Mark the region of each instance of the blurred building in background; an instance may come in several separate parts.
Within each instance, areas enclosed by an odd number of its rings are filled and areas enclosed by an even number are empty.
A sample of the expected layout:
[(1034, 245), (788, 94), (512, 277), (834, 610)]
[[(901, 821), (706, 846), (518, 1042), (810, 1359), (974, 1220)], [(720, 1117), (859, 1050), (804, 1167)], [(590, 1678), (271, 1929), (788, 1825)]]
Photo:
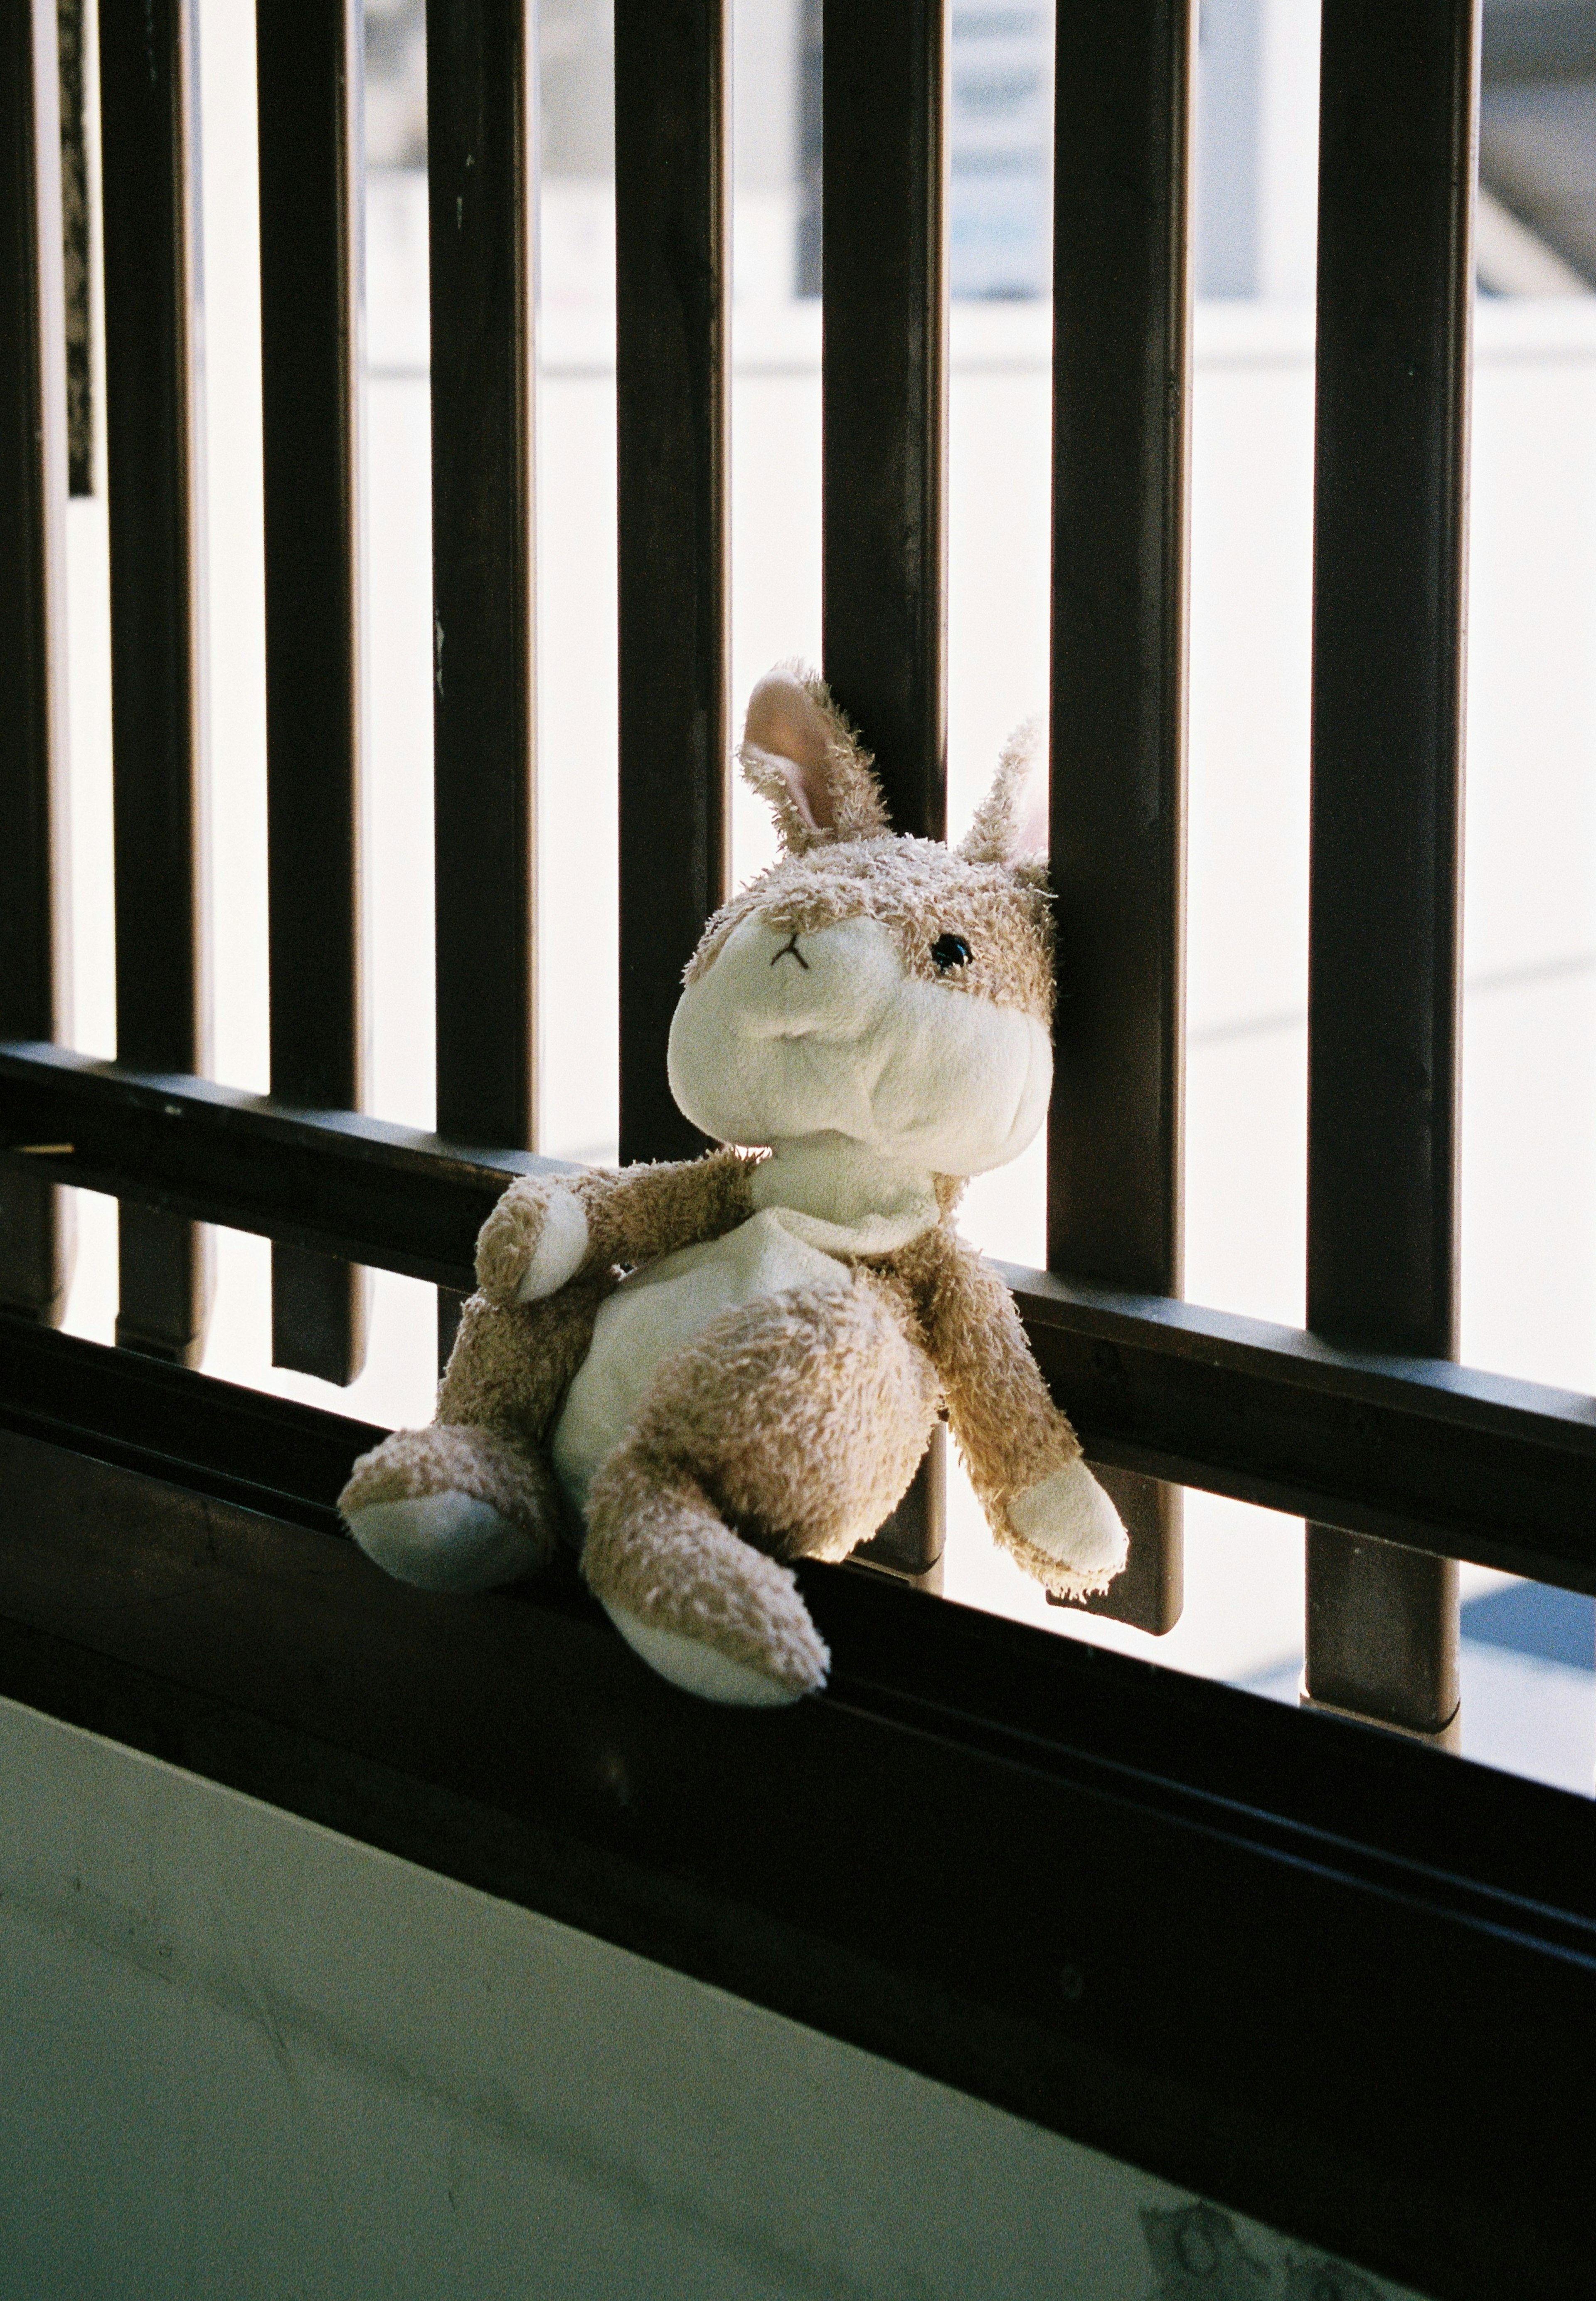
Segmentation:
[[(1482, 189), (1492, 207), (1545, 252), (1546, 260), (1518, 292), (1587, 292), (1596, 285), (1596, 6), (1589, 0), (1484, 0), (1480, 164)], [(1512, 289), (1512, 282), (1491, 278), (1493, 250), (1490, 211), (1482, 238), (1482, 284)]]
[(425, 28), (424, 0), (364, 0), (365, 113), (367, 163), (371, 167), (424, 169), (427, 148)]
[[(1313, 177), (1302, 156), (1316, 109), (1316, 0), (1201, 0), (1193, 166), (1195, 289), (1201, 298), (1308, 299), (1313, 282)], [(1596, 286), (1596, 0), (1485, 0), (1478, 263), (1487, 292), (1525, 295), (1581, 294)], [(1022, 299), (1046, 297), (1050, 257), (1052, 12), (1049, 0), (954, 0), (949, 21), (948, 264), (956, 298)], [(768, 303), (820, 293), (821, 0), (734, 0), (733, 68), (736, 281), (739, 296)], [(543, 0), (539, 14), (545, 298), (560, 305), (604, 299), (610, 281), (613, 32), (611, 0)], [(373, 171), (420, 171), (426, 158), (424, 0), (366, 0), (367, 159)]]

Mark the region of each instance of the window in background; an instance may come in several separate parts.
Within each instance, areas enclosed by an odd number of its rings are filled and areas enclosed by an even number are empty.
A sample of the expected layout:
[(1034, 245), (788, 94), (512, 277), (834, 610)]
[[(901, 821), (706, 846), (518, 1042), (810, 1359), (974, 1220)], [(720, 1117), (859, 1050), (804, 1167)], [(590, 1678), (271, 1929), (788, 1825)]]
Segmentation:
[(1051, 243), (1052, 11), (1045, 5), (973, 4), (957, 0), (951, 14), (948, 66), (948, 276), (954, 297), (1046, 297), (1050, 291), (1048, 275)]
[(1481, 285), (1496, 293), (1530, 295), (1578, 294), (1596, 284), (1596, 19), (1581, 0), (1484, 0), (1480, 155), (1481, 203), (1477, 248)]

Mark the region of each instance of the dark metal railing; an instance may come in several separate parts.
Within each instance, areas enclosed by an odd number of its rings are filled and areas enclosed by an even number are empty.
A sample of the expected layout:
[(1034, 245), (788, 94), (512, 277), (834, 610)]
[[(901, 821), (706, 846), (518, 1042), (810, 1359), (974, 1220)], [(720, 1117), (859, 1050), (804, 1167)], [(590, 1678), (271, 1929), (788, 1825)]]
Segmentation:
[[(1590, 1402), (1454, 1370), (1457, 918), (1474, 21), (1467, 0), (1325, 0), (1314, 718), (1309, 1319), (1328, 1343), (1180, 1305), (1191, 0), (1061, 12), (1057, 51), (1052, 851), (1062, 941), (1049, 1246), (1052, 1273), (1011, 1274), (1040, 1360), (1116, 1488), (1132, 1527), (1132, 1565), (1107, 1609), (1166, 1628), (1180, 1611), (1180, 1484), (1301, 1511), (1311, 1519), (1308, 1687), (1314, 1700), (1433, 1735), (1455, 1711), (1456, 1556), (1596, 1587), (1589, 1509), (1596, 1418)], [(6, 971), (0, 986), (0, 1298), (41, 1326), (60, 1316), (63, 1256), (51, 1240), (55, 1184), (115, 1191), (125, 1205), (121, 1334), (170, 1356), (192, 1355), (204, 1294), (196, 1226), (222, 1221), (276, 1240), (273, 1351), (347, 1380), (359, 1362), (359, 1288), (350, 1271), (383, 1267), (468, 1284), (470, 1239), (505, 1171), (534, 1141), (532, 324), (534, 69), (514, 0), (433, 0), (429, 17), (439, 1141), (355, 1116), (360, 1092), (354, 90), (350, 0), (259, 10), (271, 824), (273, 1100), (205, 1087), (195, 833), (202, 752), (182, 0), (101, 0), (115, 680), (119, 1066), (63, 1054), (51, 668), (63, 489), (50, 8), (9, 0), (0, 448), (20, 481), (1, 499), (0, 615), (26, 701), (4, 730)], [(623, 1157), (677, 1155), (698, 1139), (669, 1102), (662, 1059), (680, 970), (727, 879), (727, 22), (723, 0), (620, 0), (615, 17)], [(942, 14), (932, 0), (824, 12), (824, 666), (840, 701), (867, 727), (902, 827), (938, 833), (945, 821), (945, 290), (942, 275)], [(876, 1560), (923, 1577), (940, 1549), (939, 1464), (924, 1470)]]
[[(355, 0), (263, 0), (256, 12), (265, 594), (270, 1053), (272, 1092), (284, 1100), (321, 1109), (359, 1109), (365, 1054), (360, 942), (362, 724), (359, 221), (363, 196), (359, 9)], [(278, 1243), (272, 1253), (272, 1361), (346, 1385), (360, 1371), (365, 1353), (365, 1276), (358, 1267)]]
[[(1467, 441), (1478, 29), (1475, 9), (1445, 0), (1392, 9), (1375, 0), (1325, 0), (1323, 22), (1318, 255), (1308, 1045), (1308, 1319), (1312, 1329), (1363, 1347), (1450, 1359), (1458, 1342), (1458, 1146)], [(1458, 1713), (1458, 1582), (1455, 1564), (1360, 1543), (1327, 1526), (1308, 1530), (1306, 1686), (1309, 1696), (1422, 1732), (1442, 1733)]]
[[(65, 526), (67, 466), (64, 321), (59, 263), (62, 222), (54, 9), (49, 0), (0, 10), (0, 446), (6, 478), (0, 489), (0, 657), (8, 667), (10, 689), (0, 730), (0, 1029), (32, 1039), (56, 1040), (69, 1032), (64, 771), (66, 752)], [(13, 1163), (0, 1188), (0, 1302), (51, 1326), (63, 1316), (71, 1261), (63, 1197), (52, 1182)]]
[[(1294, 1330), (1176, 1301), (1013, 1268), (1006, 1270), (1043, 1371), (1069, 1404), (1095, 1460), (1150, 1477), (1194, 1485), (1440, 1557), (1457, 1555), (1570, 1587), (1596, 1591), (1596, 1532), (1590, 1504), (1596, 1468), (1596, 1410), (1589, 1398), (1430, 1360), (1335, 1345)], [(299, 1110), (207, 1082), (153, 1079), (58, 1049), (0, 1046), (0, 1139), (15, 1143), (27, 1130), (73, 1146), (71, 1157), (27, 1161), (42, 1173), (113, 1192), (130, 1188), (173, 1217), (215, 1221), (458, 1290), (469, 1284), (475, 1234), (511, 1173), (557, 1169), (558, 1163), (506, 1150), (467, 1150), (367, 1117)], [(0, 1403), (12, 1362), (46, 1368), (56, 1337), (13, 1319), (0, 1334)], [(197, 1470), (205, 1462), (208, 1383), (196, 1377), (188, 1406)], [(337, 1487), (296, 1487), (298, 1502), (330, 1517)], [(260, 1400), (263, 1428), (276, 1402)]]
[[(925, 837), (944, 837), (947, 810), (947, 301), (944, 272), (944, 23), (942, 11), (916, 0), (885, 0), (867, 9), (827, 0), (822, 10), (823, 669), (837, 700), (867, 733), (895, 827)], [(935, 1588), (945, 1540), (945, 1435), (940, 1425), (908, 1494), (861, 1557)]]
[(883, 0), (869, 8), (828, 0), (823, 21), (823, 185), (822, 218), (823, 471), (823, 670), (840, 704), (866, 732), (895, 828), (932, 839), (945, 836), (947, 805), (947, 317), (944, 274), (943, 13), (922, 0)]
[[(1050, 1268), (1137, 1293), (1179, 1295), (1182, 1280), (1185, 787), (1191, 294), (1188, 221), (1195, 10), (1182, 0), (1163, 0), (1132, 12), (1061, 8), (1057, 26), (1055, 129), (1053, 530), (1050, 729), (1052, 866), (1059, 932), (1056, 1081), (1049, 1137), (1048, 1256)], [(1119, 1583), (1090, 1608), (1166, 1631), (1182, 1611), (1182, 1497), (1170, 1487), (1124, 1477), (1109, 1480), (1132, 1535), (1132, 1560)]]
[(670, 1098), (662, 1057), (682, 973), (708, 914), (725, 898), (729, 871), (729, 341), (728, 26), (723, 0), (619, 0), (615, 13), (616, 364), (618, 474), (620, 834), (620, 1149), (623, 1160), (694, 1156), (705, 1144)]
[[(171, 1073), (202, 1073), (208, 1066), (210, 1032), (205, 877), (202, 841), (208, 746), (204, 551), (205, 485), (198, 314), (196, 87), (192, 0), (102, 0), (99, 30), (115, 883), (115, 995), (118, 1058), (130, 1067)], [(120, 1220), (118, 1343), (194, 1366), (203, 1351), (212, 1293), (211, 1241), (203, 1230), (130, 1201)]]
[[(361, 1115), (356, 0), (259, 0), (272, 1095), (256, 1097), (194, 1075), (204, 1067), (203, 887), (195, 834), (204, 807), (188, 0), (100, 0), (116, 779), (118, 1060), (69, 1050), (63, 528), (68, 483), (55, 0), (0, 0), (0, 1455), (13, 1505), (0, 1547), (0, 1686), (13, 1698), (617, 1944), (1454, 2301), (1583, 2293), (1590, 2283), (1586, 2067), (1595, 1938), (1587, 1812), (1560, 1793), (823, 1566), (801, 1570), (838, 1663), (829, 1697), (773, 1721), (686, 1703), (637, 1664), (557, 1569), (528, 1601), (440, 1602), (376, 1575), (336, 1540), (336, 1499), (352, 1459), (380, 1434), (350, 1418), (211, 1379), (195, 1357), (205, 1311), (206, 1226), (273, 1242), (273, 1353), (346, 1381), (360, 1359), (361, 1272), (385, 1268), (436, 1285), (444, 1339), (507, 1175), (537, 1168), (534, 892), (534, 68), (524, 0), (428, 0), (439, 1134)], [(1180, 1301), (1182, 809), (1189, 424), (1187, 142), (1194, 0), (1059, 8), (1056, 173), (1052, 719), (1054, 871), (1061, 896), (1058, 1085), (1050, 1123), (1049, 1270), (1005, 1272), (1044, 1375), (1115, 1485), (1133, 1529), (1113, 1611), (1166, 1627), (1180, 1607), (1180, 1488), (1193, 1485), (1309, 1520), (1308, 1689), (1324, 1706), (1444, 1737), (1453, 1692), (1458, 1558), (1596, 1591), (1596, 1402), (1453, 1364), (1457, 993), (1472, 0), (1324, 0), (1313, 796), (1309, 1319), (1300, 1333)], [(669, 1102), (664, 1030), (704, 916), (727, 885), (727, 0), (616, 0), (623, 1153), (690, 1152), (696, 1139)], [(940, 0), (805, 0), (806, 38), (824, 31), (823, 198), (807, 253), (824, 259), (824, 669), (878, 749), (897, 821), (943, 828), (946, 707)], [(74, 1184), (123, 1208), (120, 1339), (110, 1350), (57, 1332)], [(871, 1548), (873, 1561), (924, 1584), (940, 1547), (940, 1463)]]
[[(434, 0), (427, 21), (433, 605), (433, 730), (437, 1125), (453, 1139), (531, 1149), (537, 1137), (536, 942), (533, 930), (536, 808), (533, 327), (535, 314), (536, 75), (524, 10), (511, 0), (494, 5)], [(439, 1365), (452, 1345), (462, 1294), (445, 1288), (439, 1296)]]

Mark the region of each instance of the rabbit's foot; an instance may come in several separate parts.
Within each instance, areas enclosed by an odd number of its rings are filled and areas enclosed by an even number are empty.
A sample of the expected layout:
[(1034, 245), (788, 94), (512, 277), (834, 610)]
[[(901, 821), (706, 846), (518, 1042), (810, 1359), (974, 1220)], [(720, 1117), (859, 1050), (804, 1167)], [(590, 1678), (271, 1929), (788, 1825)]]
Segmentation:
[(505, 1192), (478, 1235), (475, 1268), (481, 1291), (495, 1302), (531, 1304), (556, 1293), (579, 1271), (588, 1254), (589, 1234), (587, 1213), (578, 1194), (560, 1181), (530, 1176), (518, 1178)]
[(1128, 1549), (1126, 1531), (1110, 1498), (1081, 1459), (1032, 1485), (1007, 1503), (1007, 1516), (1015, 1536), (1009, 1545), (1026, 1569), (1057, 1594), (1075, 1597), (1104, 1589), (1124, 1565)]
[(623, 1446), (599, 1472), (588, 1498), (589, 1533), (582, 1560), (583, 1575), (628, 1644), (668, 1682), (704, 1698), (744, 1707), (790, 1703), (824, 1685), (830, 1661), (790, 1570), (744, 1542), (726, 1526), (694, 1479), (676, 1468), (644, 1460)]
[(476, 1497), (452, 1492), (377, 1504), (347, 1514), (351, 1535), (368, 1557), (392, 1577), (428, 1591), (472, 1595), (522, 1577), (542, 1562), (535, 1543), (527, 1533)]
[(397, 1433), (357, 1462), (338, 1504), (355, 1541), (375, 1563), (394, 1577), (424, 1589), (467, 1595), (520, 1578), (547, 1565), (560, 1537), (562, 1505), (549, 1468), (538, 1458), (483, 1428), (437, 1424), (425, 1430)]
[(733, 1660), (699, 1636), (662, 1627), (658, 1623), (604, 1601), (606, 1612), (625, 1642), (656, 1674), (679, 1689), (706, 1700), (741, 1707), (785, 1707), (800, 1698), (807, 1686), (792, 1686), (745, 1662)]

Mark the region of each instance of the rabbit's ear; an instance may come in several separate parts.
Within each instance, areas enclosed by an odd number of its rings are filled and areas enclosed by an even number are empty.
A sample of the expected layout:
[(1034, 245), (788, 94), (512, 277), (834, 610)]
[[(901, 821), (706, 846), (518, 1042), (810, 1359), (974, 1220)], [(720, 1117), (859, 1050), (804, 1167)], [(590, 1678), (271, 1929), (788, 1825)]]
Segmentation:
[(783, 848), (798, 853), (815, 845), (879, 835), (890, 827), (869, 757), (820, 679), (797, 664), (778, 667), (758, 683), (750, 699), (740, 756), (747, 781), (772, 804)]
[(1015, 731), (1003, 749), (992, 787), (978, 808), (971, 830), (957, 851), (970, 862), (1001, 864), (1032, 877), (1045, 874), (1049, 851), (1049, 773), (1040, 722), (1032, 720)]

